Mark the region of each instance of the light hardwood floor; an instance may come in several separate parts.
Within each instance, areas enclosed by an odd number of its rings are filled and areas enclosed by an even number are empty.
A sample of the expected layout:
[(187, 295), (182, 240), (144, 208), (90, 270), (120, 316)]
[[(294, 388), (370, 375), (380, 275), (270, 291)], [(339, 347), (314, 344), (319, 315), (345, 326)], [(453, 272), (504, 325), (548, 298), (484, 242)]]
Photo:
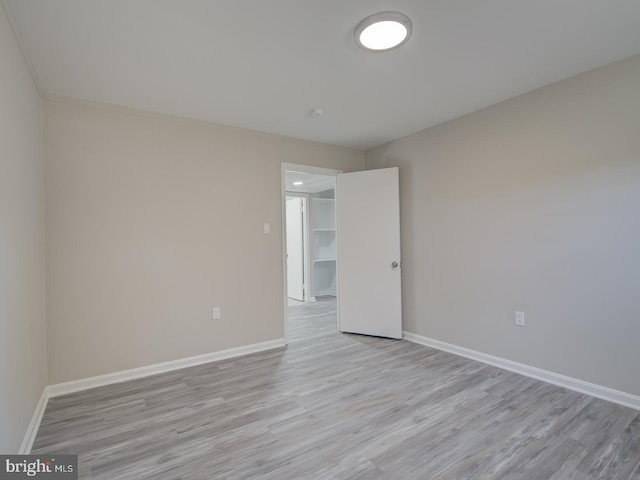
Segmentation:
[(105, 479), (244, 479), (285, 480), (289, 479), (410, 480), (417, 479), (640, 480), (640, 412), (409, 342), (336, 333), (334, 300), (291, 307), (290, 344), (285, 348), (200, 366), (51, 399), (35, 442), (33, 453), (79, 454), (80, 478)]

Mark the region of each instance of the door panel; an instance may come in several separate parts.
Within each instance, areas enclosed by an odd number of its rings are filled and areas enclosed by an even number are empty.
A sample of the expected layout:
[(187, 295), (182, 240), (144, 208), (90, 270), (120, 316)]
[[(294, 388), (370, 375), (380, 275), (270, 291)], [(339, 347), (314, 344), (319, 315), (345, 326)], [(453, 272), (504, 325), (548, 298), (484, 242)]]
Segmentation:
[(303, 198), (296, 197), (287, 197), (286, 202), (286, 240), (287, 262), (287, 283), (288, 297), (300, 301), (304, 301), (304, 291), (303, 289), (304, 277), (303, 216), (302, 206)]
[(399, 194), (398, 167), (343, 174), (337, 176), (338, 296), (338, 319), (339, 331), (402, 339)]

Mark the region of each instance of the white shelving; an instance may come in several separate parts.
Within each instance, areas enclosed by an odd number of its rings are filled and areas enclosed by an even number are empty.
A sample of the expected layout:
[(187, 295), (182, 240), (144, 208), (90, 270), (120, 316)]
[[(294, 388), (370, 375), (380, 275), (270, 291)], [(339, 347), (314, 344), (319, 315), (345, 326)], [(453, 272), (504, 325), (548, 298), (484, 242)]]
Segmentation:
[(311, 198), (311, 209), (310, 213), (311, 227), (311, 233), (312, 285), (312, 296), (336, 295), (336, 257), (335, 200), (331, 198)]

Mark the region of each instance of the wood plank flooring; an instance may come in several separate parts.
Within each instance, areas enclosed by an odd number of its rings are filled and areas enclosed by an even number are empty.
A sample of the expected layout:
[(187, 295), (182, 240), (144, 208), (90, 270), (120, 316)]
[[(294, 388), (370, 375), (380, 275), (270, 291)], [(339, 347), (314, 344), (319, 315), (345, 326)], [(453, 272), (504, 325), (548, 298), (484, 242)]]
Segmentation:
[(192, 479), (335, 480), (415, 479), (640, 480), (640, 412), (409, 342), (336, 333), (335, 301), (329, 300), (306, 306), (291, 306), (290, 344), (285, 348), (218, 362), (50, 399), (32, 453), (79, 454), (80, 479)]

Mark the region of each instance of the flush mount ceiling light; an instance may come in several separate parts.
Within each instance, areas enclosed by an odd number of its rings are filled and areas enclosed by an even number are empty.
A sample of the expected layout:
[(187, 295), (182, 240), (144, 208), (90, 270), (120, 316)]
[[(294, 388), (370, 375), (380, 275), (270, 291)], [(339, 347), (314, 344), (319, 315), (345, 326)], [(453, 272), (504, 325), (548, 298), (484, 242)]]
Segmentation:
[(412, 24), (409, 18), (405, 15), (398, 12), (389, 11), (374, 14), (362, 20), (355, 29), (355, 42), (361, 48), (368, 51), (377, 52), (381, 52), (391, 50), (399, 47), (408, 41), (411, 36), (412, 30)]

